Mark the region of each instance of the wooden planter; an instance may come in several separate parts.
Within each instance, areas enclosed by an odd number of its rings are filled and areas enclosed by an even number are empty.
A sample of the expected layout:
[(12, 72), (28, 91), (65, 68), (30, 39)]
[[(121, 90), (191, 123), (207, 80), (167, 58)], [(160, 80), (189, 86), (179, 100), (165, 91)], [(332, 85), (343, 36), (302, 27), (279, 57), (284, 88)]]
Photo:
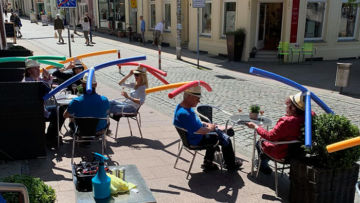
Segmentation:
[(249, 118), (253, 120), (258, 120), (258, 117), (259, 113), (249, 113)]
[(319, 168), (309, 165), (303, 161), (297, 160), (293, 160), (291, 164), (290, 173), (290, 202), (295, 203), (335, 203), (354, 202), (355, 189), (355, 185), (357, 181), (359, 170), (359, 165), (355, 164), (353, 168), (329, 169), (325, 169)]

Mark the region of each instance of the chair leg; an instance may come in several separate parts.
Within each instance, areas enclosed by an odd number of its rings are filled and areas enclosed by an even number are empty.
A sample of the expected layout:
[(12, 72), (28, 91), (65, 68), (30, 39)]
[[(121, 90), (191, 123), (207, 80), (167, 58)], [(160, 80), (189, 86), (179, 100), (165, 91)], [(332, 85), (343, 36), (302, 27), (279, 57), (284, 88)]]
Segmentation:
[(278, 178), (277, 167), (277, 163), (275, 160), (275, 187), (276, 195), (278, 198)]
[(192, 161), (191, 161), (189, 169), (187, 173), (186, 179), (188, 179), (188, 177), (192, 168), (193, 164), (194, 161), (197, 153), (196, 149), (195, 152), (193, 156)]
[(115, 141), (117, 139), (118, 127), (120, 119), (117, 121), (117, 124), (115, 136)]
[(138, 127), (141, 137), (142, 138), (143, 138), (141, 128), (138, 120), (136, 116), (136, 120)]
[(72, 151), (71, 164), (75, 163), (73, 161), (74, 155), (75, 145), (76, 139), (76, 135), (73, 135), (73, 138)]
[(127, 118), (128, 123), (131, 136), (133, 136), (132, 130), (131, 127), (129, 120), (129, 118)]
[(178, 153), (174, 166), (175, 169), (176, 167), (176, 165), (181, 154), (183, 147), (183, 145), (182, 145)]
[(259, 155), (258, 158), (258, 165), (256, 177), (258, 177), (261, 166), (261, 163), (262, 161)]
[(140, 128), (141, 126), (141, 117), (140, 112), (138, 112), (139, 120)]
[(103, 133), (102, 138), (102, 143), (101, 141), (102, 149), (102, 155), (104, 155), (104, 150), (106, 143), (105, 136)]
[(59, 129), (60, 131), (59, 126), (59, 108), (61, 107), (57, 106), (56, 107), (57, 121), (57, 147), (59, 150), (60, 144), (60, 136)]

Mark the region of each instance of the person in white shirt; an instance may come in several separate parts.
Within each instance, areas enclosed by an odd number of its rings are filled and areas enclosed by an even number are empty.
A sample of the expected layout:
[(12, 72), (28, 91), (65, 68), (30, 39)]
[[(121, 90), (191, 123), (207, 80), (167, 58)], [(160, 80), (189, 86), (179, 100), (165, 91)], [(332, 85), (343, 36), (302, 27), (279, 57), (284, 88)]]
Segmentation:
[(82, 23), (82, 27), (84, 34), (84, 36), (86, 40), (85, 44), (88, 46), (94, 46), (92, 45), (91, 45), (89, 40), (90, 24), (89, 19), (86, 17), (84, 17), (84, 22)]
[(153, 35), (154, 40), (153, 41), (153, 45), (159, 46), (158, 45), (162, 46), (161, 45), (162, 41), (162, 36), (164, 29), (164, 25), (165, 21), (163, 19), (162, 21), (158, 23), (155, 27), (155, 29)]

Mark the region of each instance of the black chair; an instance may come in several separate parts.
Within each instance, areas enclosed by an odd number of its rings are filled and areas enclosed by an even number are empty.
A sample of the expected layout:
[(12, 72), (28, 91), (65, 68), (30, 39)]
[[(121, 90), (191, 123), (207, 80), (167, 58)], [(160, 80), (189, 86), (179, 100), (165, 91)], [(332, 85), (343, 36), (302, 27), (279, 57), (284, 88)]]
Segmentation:
[[(179, 151), (175, 162), (174, 167), (175, 168), (182, 151), (182, 149), (184, 149), (194, 156), (193, 157), (188, 170), (186, 178), (187, 180), (197, 153), (201, 150), (205, 150), (209, 148), (216, 148), (215, 159), (219, 161), (220, 163), (219, 162), (222, 171), (223, 165), (223, 158), (222, 153), (218, 146), (219, 144), (219, 140), (215, 145), (203, 146), (197, 146), (191, 145), (188, 143), (187, 136), (187, 130), (176, 126), (175, 127), (179, 135), (182, 142), (181, 148), (179, 145)], [(191, 152), (192, 149), (195, 152)]]
[(74, 119), (75, 129), (73, 135), (73, 139), (72, 154), (71, 163), (73, 163), (73, 159), (75, 150), (75, 143), (88, 142), (101, 142), (102, 149), (101, 153), (104, 154), (104, 151), (106, 147), (106, 140), (105, 136), (106, 134), (107, 128), (103, 129), (104, 130), (98, 131), (96, 129), (97, 125), (100, 120), (106, 120), (107, 122), (107, 118), (82, 117), (75, 117)]
[(141, 116), (139, 110), (141, 106), (141, 104), (135, 113), (122, 113), (116, 114), (110, 113), (110, 118), (111, 118), (116, 121), (117, 121), (117, 125), (115, 135), (115, 139), (117, 139), (118, 127), (120, 119), (123, 117), (127, 118), (128, 123), (131, 136), (133, 136), (132, 130), (131, 127), (129, 120), (130, 119), (135, 120), (137, 123), (138, 127), (141, 137), (142, 138), (143, 138), (141, 128)]
[[(59, 112), (60, 106), (57, 101), (55, 96), (52, 96), (52, 97), (48, 99), (48, 100), (44, 102), (45, 107), (50, 108), (56, 108), (57, 118), (57, 148), (61, 147), (60, 146), (60, 139), (61, 141), (60, 134), (60, 130), (59, 119), (60, 117)], [(51, 121), (47, 118), (46, 117), (46, 122), (50, 122)], [(63, 116), (62, 114), (61, 116)]]
[[(276, 196), (278, 196), (278, 169), (277, 165), (278, 163), (283, 165), (282, 170), (282, 174), (284, 173), (284, 169), (288, 169), (291, 167), (285, 167), (285, 166), (290, 164), (290, 160), (295, 157), (298, 156), (299, 156), (300, 148), (301, 144), (299, 140), (285, 141), (276, 141), (278, 142), (269, 141), (265, 139), (261, 138), (260, 141), (262, 140), (273, 144), (280, 145), (284, 144), (288, 144), (288, 151), (287, 156), (283, 159), (277, 159), (270, 156), (264, 153), (269, 159), (270, 160), (274, 162), (275, 182), (275, 188)], [(258, 177), (261, 165), (261, 159), (259, 154), (258, 157), (258, 161), (259, 159), (258, 166), (256, 177)]]

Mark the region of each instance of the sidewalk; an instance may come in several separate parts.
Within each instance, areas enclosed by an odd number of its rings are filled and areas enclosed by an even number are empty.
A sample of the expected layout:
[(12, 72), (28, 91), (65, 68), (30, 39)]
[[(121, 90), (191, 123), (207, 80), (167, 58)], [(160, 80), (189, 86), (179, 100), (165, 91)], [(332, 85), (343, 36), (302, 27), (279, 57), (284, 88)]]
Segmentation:
[[(251, 166), (248, 158), (237, 153), (237, 157), (244, 160), (243, 170), (237, 172), (217, 171), (205, 174), (200, 167), (204, 155), (197, 156), (188, 180), (186, 180), (186, 173), (191, 160), (191, 155), (184, 150), (181, 156), (185, 159), (180, 159), (177, 168), (173, 168), (178, 150), (179, 137), (172, 123), (173, 119), (145, 105), (140, 110), (141, 114), (143, 139), (141, 139), (135, 122), (131, 121), (134, 137), (130, 136), (128, 125), (125, 119), (120, 121), (117, 143), (113, 138), (107, 137), (107, 146), (106, 150), (111, 160), (110, 164), (136, 164), (157, 202), (268, 202), (281, 202), (287, 198), (288, 190), (287, 180), (280, 178), (280, 198), (276, 198), (274, 190), (274, 176), (260, 176), (257, 180), (249, 176)], [(70, 140), (67, 136), (59, 151), (49, 151), (45, 159), (10, 162), (0, 167), (1, 176), (12, 172), (17, 173), (21, 171), (40, 178), (55, 189), (58, 202), (75, 202), (75, 189), (72, 180), (70, 163), (71, 155), (71, 145)], [(93, 151), (100, 151), (100, 145), (95, 143), (89, 148), (76, 148), (76, 162), (80, 161), (79, 154), (85, 155)], [(112, 99), (117, 94), (115, 90), (100, 83), (97, 91)], [(110, 129), (115, 133), (116, 123), (112, 119)], [(116, 137), (113, 133), (110, 137)]]

